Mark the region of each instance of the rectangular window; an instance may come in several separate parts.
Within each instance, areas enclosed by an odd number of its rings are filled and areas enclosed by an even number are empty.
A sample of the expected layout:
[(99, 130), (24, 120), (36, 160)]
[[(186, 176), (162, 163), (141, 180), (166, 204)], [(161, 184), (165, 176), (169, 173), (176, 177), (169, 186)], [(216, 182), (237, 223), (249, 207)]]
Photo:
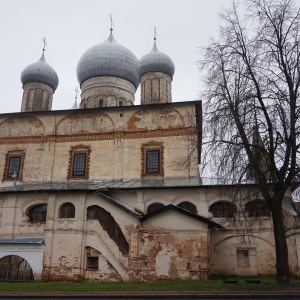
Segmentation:
[(74, 153), (73, 162), (73, 167), (72, 176), (85, 176), (86, 172), (86, 153)]
[(21, 156), (11, 156), (9, 159), (9, 161), (7, 173), (7, 178), (12, 178), (12, 177), (14, 173), (15, 172), (17, 176), (16, 178), (20, 177), (19, 176), (20, 169), (21, 163)]
[(89, 269), (94, 270), (98, 270), (99, 265), (99, 261), (98, 257), (87, 257), (87, 264), (86, 268)]
[(23, 170), (25, 157), (25, 151), (21, 150), (14, 150), (12, 151), (8, 151), (5, 156), (5, 163), (2, 181), (8, 180), (12, 180), (14, 173), (15, 172), (17, 176), (16, 178), (20, 181), (22, 181)]
[(250, 265), (249, 254), (249, 250), (237, 250), (237, 266), (240, 267), (249, 267)]
[(159, 173), (160, 171), (160, 150), (146, 150), (146, 173)]
[(141, 150), (142, 157), (141, 158), (141, 163), (142, 169), (141, 176), (144, 177), (163, 177), (164, 175), (164, 148), (162, 144), (163, 143), (154, 142), (154, 141), (147, 144), (143, 144)]
[(68, 180), (73, 179), (80, 179), (80, 180), (89, 178), (90, 155), (91, 150), (90, 146), (80, 145), (72, 147), (71, 148), (69, 152), (69, 162), (67, 178)]

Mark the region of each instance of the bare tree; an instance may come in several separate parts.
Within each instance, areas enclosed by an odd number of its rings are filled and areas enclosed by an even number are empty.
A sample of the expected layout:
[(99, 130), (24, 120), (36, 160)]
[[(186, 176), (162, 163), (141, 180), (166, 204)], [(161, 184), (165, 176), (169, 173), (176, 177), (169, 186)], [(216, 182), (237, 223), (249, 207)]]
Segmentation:
[(291, 0), (252, 0), (247, 2), (246, 13), (241, 13), (239, 4), (233, 3), (232, 8), (221, 15), (221, 19), (224, 25), (220, 29), (220, 37), (216, 40), (211, 40), (208, 46), (203, 49), (203, 57), (199, 63), (199, 68), (204, 72), (205, 82), (203, 96), (206, 101), (205, 114), (206, 122), (204, 128), (207, 140), (204, 151), (205, 164), (212, 162), (216, 167), (215, 171), (219, 177), (229, 178), (236, 183), (241, 183), (249, 177), (253, 179), (259, 191), (271, 210), (272, 216), (276, 249), (277, 271), (277, 282), (284, 283), (289, 282), (288, 252), (283, 221), (282, 201), (287, 191), (296, 187), (299, 181), (300, 164), (299, 145), (300, 135), (299, 106), (300, 98), (299, 94), (300, 74), (300, 13)]

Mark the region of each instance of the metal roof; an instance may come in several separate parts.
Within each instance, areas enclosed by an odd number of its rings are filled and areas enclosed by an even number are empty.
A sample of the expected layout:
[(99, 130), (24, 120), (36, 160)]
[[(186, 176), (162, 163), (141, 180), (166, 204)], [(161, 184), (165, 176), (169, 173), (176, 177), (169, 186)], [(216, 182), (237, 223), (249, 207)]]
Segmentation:
[(174, 177), (170, 178), (155, 178), (133, 179), (104, 180), (80, 181), (51, 182), (39, 182), (21, 183), (17, 184), (14, 190), (13, 185), (6, 187), (0, 187), (0, 193), (11, 192), (40, 191), (87, 190), (96, 190), (123, 189), (149, 189), (158, 188), (156, 189), (165, 188), (185, 188), (198, 187), (221, 186), (226, 186), (235, 185), (231, 181), (212, 178), (188, 177)]
[(36, 62), (31, 64), (24, 69), (21, 74), (21, 81), (23, 85), (33, 82), (43, 83), (50, 86), (55, 90), (56, 90), (59, 81), (58, 78), (57, 74), (53, 68), (49, 65), (48, 65), (46, 61), (43, 53), (40, 59)]
[(139, 84), (138, 71), (138, 60), (134, 54), (130, 50), (116, 42), (111, 32), (109, 38), (105, 42), (96, 45), (90, 48), (83, 54), (78, 63), (77, 68), (77, 77), (80, 85), (87, 79), (99, 76), (112, 76), (121, 78), (129, 81), (137, 88)]
[(0, 244), (43, 244), (44, 242), (44, 238), (10, 238), (6, 238), (4, 239), (0, 239)]
[(207, 218), (191, 212), (187, 210), (171, 204), (169, 204), (159, 209), (149, 213), (143, 215), (142, 220), (145, 220), (163, 212), (171, 209), (177, 211), (193, 218), (208, 224), (209, 225), (213, 227), (221, 228), (225, 228), (223, 226)]
[(175, 71), (175, 67), (173, 62), (169, 56), (164, 53), (159, 51), (156, 46), (156, 42), (153, 48), (149, 54), (143, 56), (139, 61), (139, 74), (140, 78), (143, 74), (145, 74), (149, 72), (163, 72), (170, 75), (172, 78), (173, 76)]
[(134, 216), (135, 217), (139, 219), (143, 218), (142, 217), (142, 214), (139, 213), (123, 203), (117, 199), (112, 197), (112, 196), (106, 193), (104, 193), (100, 191), (96, 191), (97, 194), (102, 196), (107, 200), (110, 202), (111, 202), (120, 208), (128, 212)]

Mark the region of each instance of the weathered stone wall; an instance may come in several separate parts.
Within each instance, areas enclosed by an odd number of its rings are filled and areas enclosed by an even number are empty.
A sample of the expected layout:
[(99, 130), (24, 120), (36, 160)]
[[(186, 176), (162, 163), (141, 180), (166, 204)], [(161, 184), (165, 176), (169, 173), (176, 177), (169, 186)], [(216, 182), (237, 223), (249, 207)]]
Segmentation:
[[(0, 238), (40, 237), (45, 239), (45, 245), (43, 263), (43, 274), (41, 262), (31, 253), (28, 257), (37, 270), (35, 276), (44, 280), (82, 280), (101, 281), (130, 280), (135, 281), (173, 278), (190, 279), (206, 279), (212, 274), (232, 274), (241, 275), (274, 274), (276, 270), (273, 234), (271, 221), (269, 217), (250, 219), (251, 231), (246, 231), (247, 225), (235, 226), (227, 218), (213, 218), (214, 222), (222, 223), (227, 230), (209, 229), (206, 223), (174, 210), (166, 210), (161, 213), (153, 215), (142, 222), (125, 210), (118, 207), (104, 198), (92, 192), (72, 192), (53, 192), (17, 193), (2, 194), (0, 201)], [(209, 205), (225, 197), (218, 188), (202, 188), (189, 189), (161, 189), (130, 191), (111, 191), (112, 196), (131, 208), (139, 207), (142, 212), (146, 212), (148, 205), (158, 201), (166, 205), (170, 204), (177, 205), (183, 201), (188, 201), (196, 205), (198, 215), (210, 218)], [(119, 226), (129, 244), (129, 253), (125, 254), (120, 251), (117, 244), (109, 236), (97, 220), (87, 220), (87, 208), (95, 204), (109, 212)], [(291, 272), (297, 275), (299, 271), (298, 253), (299, 249), (299, 233), (294, 229), (290, 229), (288, 236)], [(48, 204), (46, 223), (30, 223), (28, 217), (29, 209), (39, 204)], [(75, 205), (75, 218), (63, 219), (58, 216), (60, 208), (66, 201)], [(88, 269), (86, 265), (87, 256), (97, 256), (99, 265), (97, 270)]]
[[(68, 170), (69, 152), (72, 147), (82, 145), (91, 148), (90, 161), (95, 162), (90, 164), (89, 179), (103, 179), (140, 178), (142, 173), (142, 154), (141, 149), (142, 145), (153, 142), (161, 143), (164, 148), (163, 168), (165, 177), (182, 177), (198, 175), (197, 158), (197, 152), (183, 165), (195, 145), (196, 133), (194, 114), (194, 105), (190, 104), (183, 106), (182, 105), (158, 108), (154, 107), (129, 107), (101, 110), (73, 111), (69, 113), (65, 111), (48, 113), (44, 112), (25, 114), (9, 114), (5, 116), (0, 116), (0, 174), (4, 174), (5, 160), (5, 154), (9, 151), (20, 150), (25, 153), (24, 166), (22, 180), (26, 182), (39, 181), (64, 181), (68, 179)], [(11, 184), (10, 180), (3, 180), (2, 185), (6, 186)]]

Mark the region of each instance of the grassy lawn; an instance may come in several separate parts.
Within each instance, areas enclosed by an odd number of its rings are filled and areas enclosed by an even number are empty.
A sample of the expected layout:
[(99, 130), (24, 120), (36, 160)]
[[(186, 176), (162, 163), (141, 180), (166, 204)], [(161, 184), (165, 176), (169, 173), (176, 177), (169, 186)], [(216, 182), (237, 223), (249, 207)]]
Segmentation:
[[(256, 276), (254, 277), (232, 277), (226, 279), (237, 280), (239, 281), (236, 283), (224, 283), (222, 278), (204, 281), (190, 280), (164, 280), (152, 282), (133, 283), (123, 282), (106, 282), (96, 283), (86, 282), (82, 283), (68, 282), (0, 282), (0, 293), (6, 293), (10, 292), (43, 293), (56, 292), (73, 293), (119, 292), (123, 292), (174, 291), (256, 291), (285, 291), (283, 290), (295, 291), (300, 290), (300, 280), (293, 278), (291, 280), (291, 284), (287, 285), (277, 285), (276, 280), (274, 276)], [(246, 281), (249, 280), (261, 280), (261, 283), (250, 283)]]

